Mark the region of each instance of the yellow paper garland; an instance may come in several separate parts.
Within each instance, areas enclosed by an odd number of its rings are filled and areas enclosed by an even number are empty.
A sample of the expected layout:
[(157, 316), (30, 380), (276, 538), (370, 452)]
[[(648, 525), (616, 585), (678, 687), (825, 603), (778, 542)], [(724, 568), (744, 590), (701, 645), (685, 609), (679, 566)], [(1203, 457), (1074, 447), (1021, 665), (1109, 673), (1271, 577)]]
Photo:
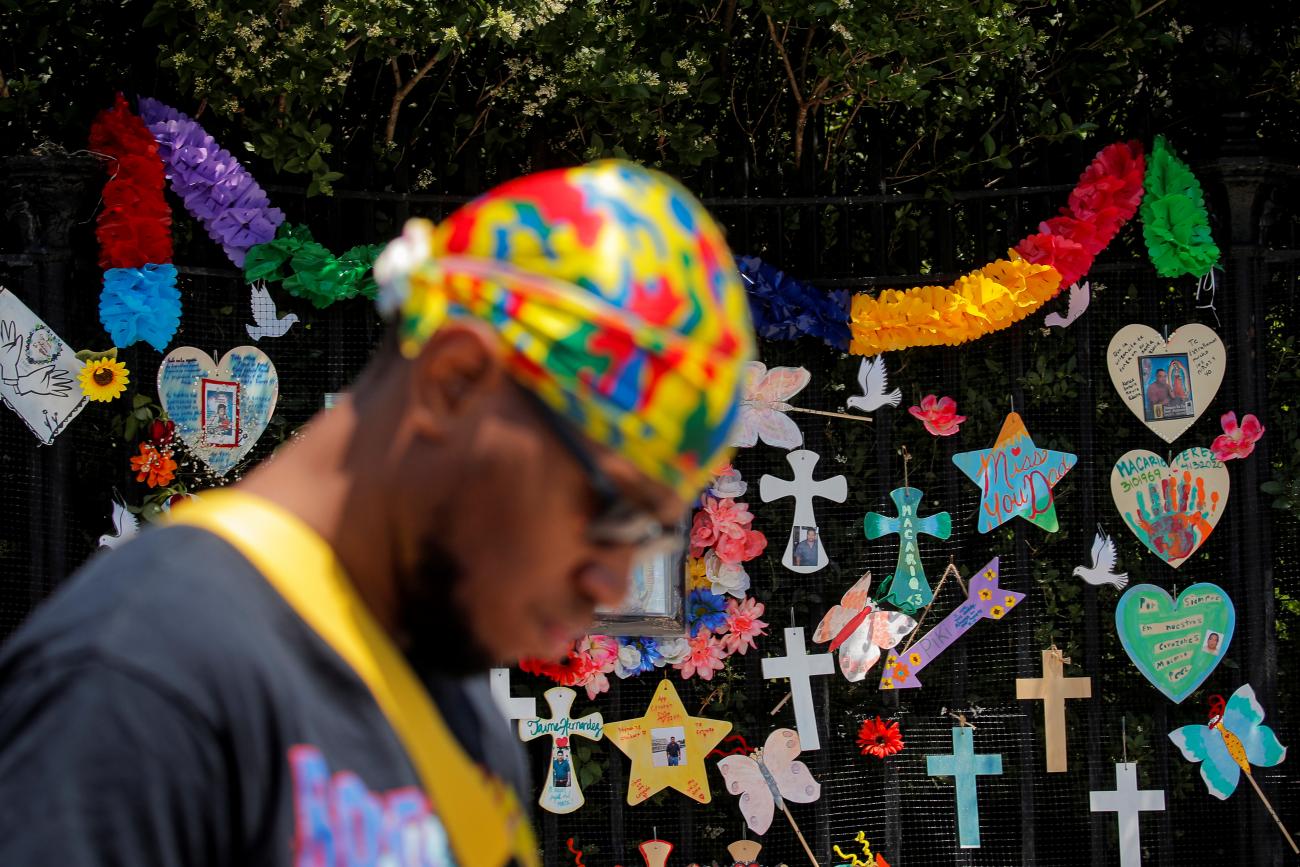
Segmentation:
[(852, 299), (850, 328), (852, 333), (850, 353), (867, 356), (914, 346), (957, 345), (1002, 329), (1028, 316), (1057, 294), (1061, 283), (1061, 274), (1049, 265), (1032, 264), (1009, 251), (1010, 258), (995, 261), (960, 278), (949, 287), (927, 286), (903, 290), (885, 289), (875, 296), (859, 294)]

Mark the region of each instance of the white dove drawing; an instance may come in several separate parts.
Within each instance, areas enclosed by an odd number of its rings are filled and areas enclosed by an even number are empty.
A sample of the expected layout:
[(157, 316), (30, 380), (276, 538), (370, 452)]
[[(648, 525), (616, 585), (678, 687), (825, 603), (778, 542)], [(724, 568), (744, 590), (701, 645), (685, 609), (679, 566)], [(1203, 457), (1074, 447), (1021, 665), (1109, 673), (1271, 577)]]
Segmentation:
[(264, 337), (271, 338), (282, 337), (298, 319), (296, 314), (290, 313), (281, 318), (277, 318), (277, 308), (264, 283), (251, 285), (251, 299), (252, 313), (255, 324), (246, 324), (247, 333), (255, 342)]
[(1092, 546), (1091, 555), (1092, 567), (1076, 566), (1072, 574), (1081, 578), (1087, 583), (1098, 586), (1108, 584), (1122, 590), (1129, 583), (1126, 572), (1117, 574), (1113, 571), (1117, 562), (1117, 549), (1114, 540), (1103, 531), (1099, 529)]
[(1055, 312), (1049, 313), (1044, 320), (1044, 326), (1064, 328), (1076, 321), (1088, 308), (1091, 294), (1090, 283), (1085, 281), (1081, 286), (1077, 283), (1073, 284), (1070, 289), (1067, 311), (1065, 318)]
[(130, 512), (124, 504), (114, 501), (112, 517), (115, 531), (113, 534), (105, 534), (101, 536), (98, 543), (99, 547), (116, 548), (137, 534), (139, 521), (138, 517)]
[(847, 406), (869, 414), (885, 405), (898, 406), (901, 401), (901, 392), (898, 388), (886, 393), (888, 382), (886, 365), (882, 355), (878, 355), (871, 359), (863, 358), (858, 371), (858, 383), (863, 392), (861, 396), (848, 397)]

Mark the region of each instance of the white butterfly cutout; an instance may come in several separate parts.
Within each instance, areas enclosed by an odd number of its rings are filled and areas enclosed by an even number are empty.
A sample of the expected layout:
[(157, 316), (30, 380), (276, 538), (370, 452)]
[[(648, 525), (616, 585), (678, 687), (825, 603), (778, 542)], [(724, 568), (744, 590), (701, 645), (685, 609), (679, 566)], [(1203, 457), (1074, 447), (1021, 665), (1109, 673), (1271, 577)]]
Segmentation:
[(743, 399), (731, 445), (742, 448), (753, 447), (760, 438), (768, 445), (792, 450), (802, 445), (803, 436), (796, 423), (785, 414), (792, 408), (787, 401), (807, 386), (812, 375), (803, 367), (774, 367), (769, 370), (763, 362), (753, 361), (746, 364), (743, 374)]
[(831, 642), (830, 651), (838, 649), (840, 669), (845, 678), (851, 682), (861, 681), (869, 670), (879, 661), (883, 650), (892, 649), (907, 635), (916, 629), (918, 622), (903, 613), (879, 609), (869, 595), (871, 575), (868, 571), (844, 595), (840, 604), (833, 606), (823, 618), (813, 636), (814, 643)]
[(768, 831), (778, 805), (785, 810), (783, 800), (799, 803), (812, 803), (820, 797), (820, 786), (804, 763), (796, 760), (801, 751), (798, 733), (792, 729), (782, 728), (773, 731), (767, 738), (763, 748), (748, 756), (734, 755), (723, 758), (717, 763), (730, 793), (739, 796), (739, 806), (749, 828), (760, 835)]
[(901, 401), (901, 390), (896, 388), (887, 393), (888, 383), (888, 374), (883, 355), (878, 355), (871, 359), (863, 358), (858, 371), (858, 384), (864, 394), (858, 396), (848, 397), (847, 407), (869, 413), (885, 406), (898, 406)]
[(1070, 289), (1067, 311), (1065, 318), (1055, 312), (1049, 313), (1044, 320), (1044, 326), (1065, 328), (1078, 319), (1088, 309), (1091, 293), (1089, 281), (1081, 285), (1077, 283), (1073, 284)]

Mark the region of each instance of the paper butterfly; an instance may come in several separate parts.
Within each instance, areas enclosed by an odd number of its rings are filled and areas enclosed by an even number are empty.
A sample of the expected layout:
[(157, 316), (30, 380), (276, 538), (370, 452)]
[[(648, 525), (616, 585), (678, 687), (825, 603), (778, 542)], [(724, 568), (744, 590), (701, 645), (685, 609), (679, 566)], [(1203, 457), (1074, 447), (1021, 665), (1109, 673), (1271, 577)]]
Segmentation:
[(792, 408), (787, 401), (805, 387), (811, 379), (809, 371), (801, 367), (775, 367), (769, 370), (763, 362), (753, 361), (746, 364), (743, 376), (743, 397), (738, 420), (731, 445), (742, 448), (753, 447), (760, 438), (768, 445), (789, 449), (798, 448), (803, 442), (803, 436), (796, 423), (785, 414)]
[(768, 737), (763, 748), (748, 756), (734, 755), (723, 758), (717, 763), (730, 793), (740, 796), (739, 804), (748, 827), (757, 834), (764, 834), (769, 828), (778, 805), (785, 811), (782, 799), (798, 803), (812, 803), (820, 797), (820, 784), (813, 779), (807, 765), (795, 759), (801, 751), (798, 732), (784, 728), (773, 731)]
[(1250, 776), (1252, 766), (1273, 767), (1284, 761), (1286, 751), (1270, 727), (1262, 724), (1264, 713), (1251, 686), (1247, 684), (1237, 689), (1225, 705), (1221, 696), (1211, 697), (1211, 717), (1208, 725), (1188, 725), (1171, 732), (1168, 736), (1190, 762), (1201, 762), (1201, 774), (1210, 793), (1221, 800), (1230, 797), (1238, 786), (1242, 770)]
[(892, 649), (919, 624), (912, 618), (899, 612), (880, 610), (869, 597), (871, 574), (866, 572), (844, 595), (840, 604), (832, 606), (820, 623), (813, 637), (814, 643), (823, 643), (830, 640), (830, 651), (839, 650), (839, 665), (844, 677), (851, 682), (861, 681), (880, 658), (882, 649)]

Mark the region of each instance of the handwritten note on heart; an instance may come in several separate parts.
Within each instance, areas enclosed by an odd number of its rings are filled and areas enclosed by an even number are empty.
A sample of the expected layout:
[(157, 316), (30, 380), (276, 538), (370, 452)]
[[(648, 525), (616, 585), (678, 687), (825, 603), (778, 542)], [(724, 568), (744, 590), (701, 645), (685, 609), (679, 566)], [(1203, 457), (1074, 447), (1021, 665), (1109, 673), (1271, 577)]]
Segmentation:
[(1204, 543), (1220, 519), (1228, 498), (1230, 480), (1227, 468), (1207, 448), (1197, 447), (1181, 452), (1170, 465), (1153, 452), (1139, 449), (1128, 452), (1116, 462), (1111, 475), (1112, 496), (1125, 523), (1146, 546), (1173, 567), (1179, 567)]
[(224, 476), (251, 450), (264, 431), (274, 411), (278, 396), (278, 376), (274, 365), (265, 353), (253, 346), (239, 346), (227, 352), (218, 364), (206, 353), (193, 347), (177, 347), (164, 357), (159, 368), (157, 384), (161, 405), (176, 425), (177, 433), (192, 454), (204, 461), (219, 476)]
[(1165, 341), (1155, 329), (1139, 324), (1130, 324), (1114, 334), (1107, 351), (1107, 364), (1112, 381), (1127, 407), (1148, 427), (1167, 442), (1172, 443), (1193, 424), (1208, 407), (1219, 389), (1226, 369), (1226, 349), (1217, 334), (1207, 326), (1196, 324), (1183, 325)]
[(1124, 649), (1142, 674), (1158, 689), (1179, 704), (1197, 689), (1220, 663), (1235, 632), (1235, 607), (1225, 591), (1212, 583), (1193, 584), (1183, 591), (1175, 602), (1165, 590), (1150, 584), (1133, 585), (1121, 598), (1116, 609), (1116, 628)]

